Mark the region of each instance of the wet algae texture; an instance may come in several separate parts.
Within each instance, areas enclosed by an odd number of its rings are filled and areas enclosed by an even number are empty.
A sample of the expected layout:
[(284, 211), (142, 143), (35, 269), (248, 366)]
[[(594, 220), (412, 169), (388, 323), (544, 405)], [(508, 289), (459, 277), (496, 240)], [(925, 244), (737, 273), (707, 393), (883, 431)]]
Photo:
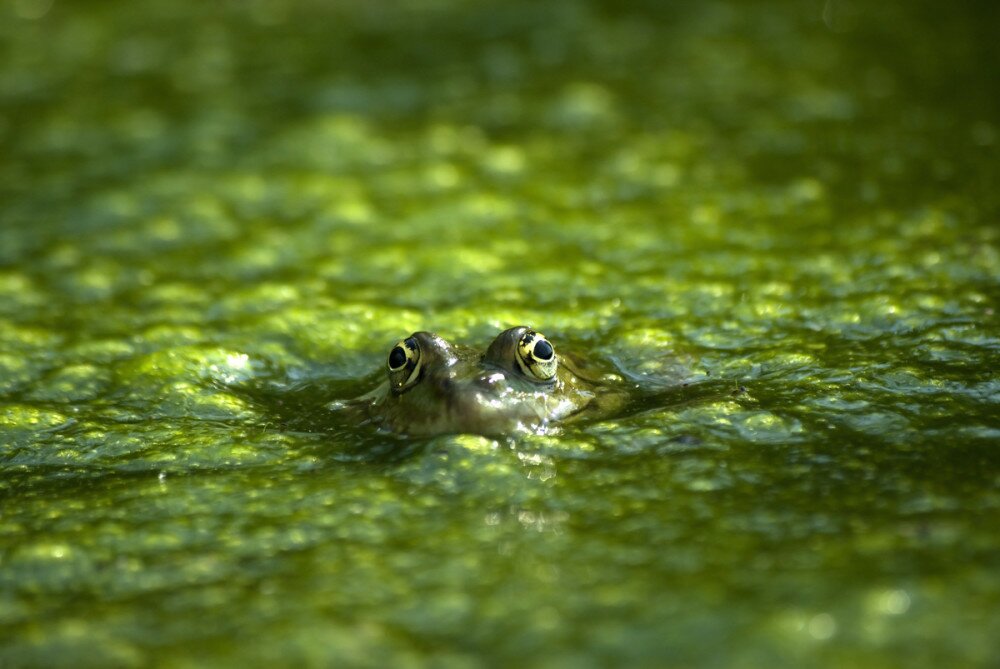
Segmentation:
[[(716, 2), (220, 2), (10, 0), (0, 11), (0, 667), (280, 666), (415, 667), (983, 667), (997, 661), (1000, 635), (1000, 279), (996, 9), (992, 3), (808, 1)], [(688, 396), (533, 436), (402, 438), (340, 420), (327, 404), (371, 389), (393, 342), (420, 328), (480, 347), (501, 329), (523, 323), (644, 383), (658, 383), (684, 366), (696, 380)]]

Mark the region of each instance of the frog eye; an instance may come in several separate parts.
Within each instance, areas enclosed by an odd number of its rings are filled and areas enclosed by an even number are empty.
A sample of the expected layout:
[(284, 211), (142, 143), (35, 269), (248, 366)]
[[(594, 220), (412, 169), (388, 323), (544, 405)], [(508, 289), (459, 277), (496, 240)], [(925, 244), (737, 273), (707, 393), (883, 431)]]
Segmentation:
[(401, 392), (414, 384), (419, 379), (421, 367), (419, 347), (415, 338), (411, 337), (397, 343), (391, 350), (388, 356), (387, 367), (389, 374), (391, 387), (394, 392)]
[(531, 330), (526, 330), (520, 338), (516, 350), (516, 358), (518, 365), (523, 373), (530, 378), (541, 381), (551, 381), (555, 376), (558, 364), (554, 349), (550, 342), (541, 334)]

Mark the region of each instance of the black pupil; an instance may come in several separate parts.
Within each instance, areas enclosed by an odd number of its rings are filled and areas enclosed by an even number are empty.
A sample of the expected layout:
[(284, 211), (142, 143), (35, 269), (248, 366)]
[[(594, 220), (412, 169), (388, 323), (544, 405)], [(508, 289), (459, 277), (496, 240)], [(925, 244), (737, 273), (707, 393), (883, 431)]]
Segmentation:
[(389, 359), (389, 367), (392, 369), (397, 369), (403, 366), (407, 360), (406, 354), (401, 346), (397, 346), (390, 352)]
[(554, 352), (550, 343), (545, 340), (540, 340), (535, 343), (533, 350), (535, 357), (540, 360), (548, 360), (552, 358)]

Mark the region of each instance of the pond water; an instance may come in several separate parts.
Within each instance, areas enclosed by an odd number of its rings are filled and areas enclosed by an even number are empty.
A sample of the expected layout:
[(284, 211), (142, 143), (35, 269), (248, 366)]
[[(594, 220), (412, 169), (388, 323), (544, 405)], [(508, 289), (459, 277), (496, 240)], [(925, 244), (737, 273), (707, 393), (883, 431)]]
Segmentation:
[[(997, 11), (992, 3), (814, 1), (648, 2), (220, 2), (11, 0), (0, 13), (0, 666), (715, 667), (982, 667), (997, 661), (1000, 635), (1000, 298)], [(699, 379), (691, 391), (637, 411), (560, 427), (545, 435), (402, 438), (338, 420), (327, 404), (371, 389), (394, 342), (418, 329), (481, 347), (503, 328), (524, 323), (599, 362), (655, 384), (681, 367)]]

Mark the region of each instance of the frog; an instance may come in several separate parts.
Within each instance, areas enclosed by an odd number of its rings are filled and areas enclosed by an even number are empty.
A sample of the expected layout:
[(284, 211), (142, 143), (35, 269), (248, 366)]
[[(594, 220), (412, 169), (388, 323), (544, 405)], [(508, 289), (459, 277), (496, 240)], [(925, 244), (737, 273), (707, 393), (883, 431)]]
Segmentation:
[(419, 436), (466, 433), (493, 435), (520, 433), (544, 434), (563, 424), (611, 415), (625, 407), (637, 388), (620, 374), (595, 370), (574, 354), (558, 353), (550, 340), (532, 327), (522, 325), (503, 330), (483, 351), (452, 343), (432, 332), (418, 331), (400, 340), (390, 348), (385, 364), (385, 377), (377, 387), (352, 402), (367, 422), (392, 433)]

